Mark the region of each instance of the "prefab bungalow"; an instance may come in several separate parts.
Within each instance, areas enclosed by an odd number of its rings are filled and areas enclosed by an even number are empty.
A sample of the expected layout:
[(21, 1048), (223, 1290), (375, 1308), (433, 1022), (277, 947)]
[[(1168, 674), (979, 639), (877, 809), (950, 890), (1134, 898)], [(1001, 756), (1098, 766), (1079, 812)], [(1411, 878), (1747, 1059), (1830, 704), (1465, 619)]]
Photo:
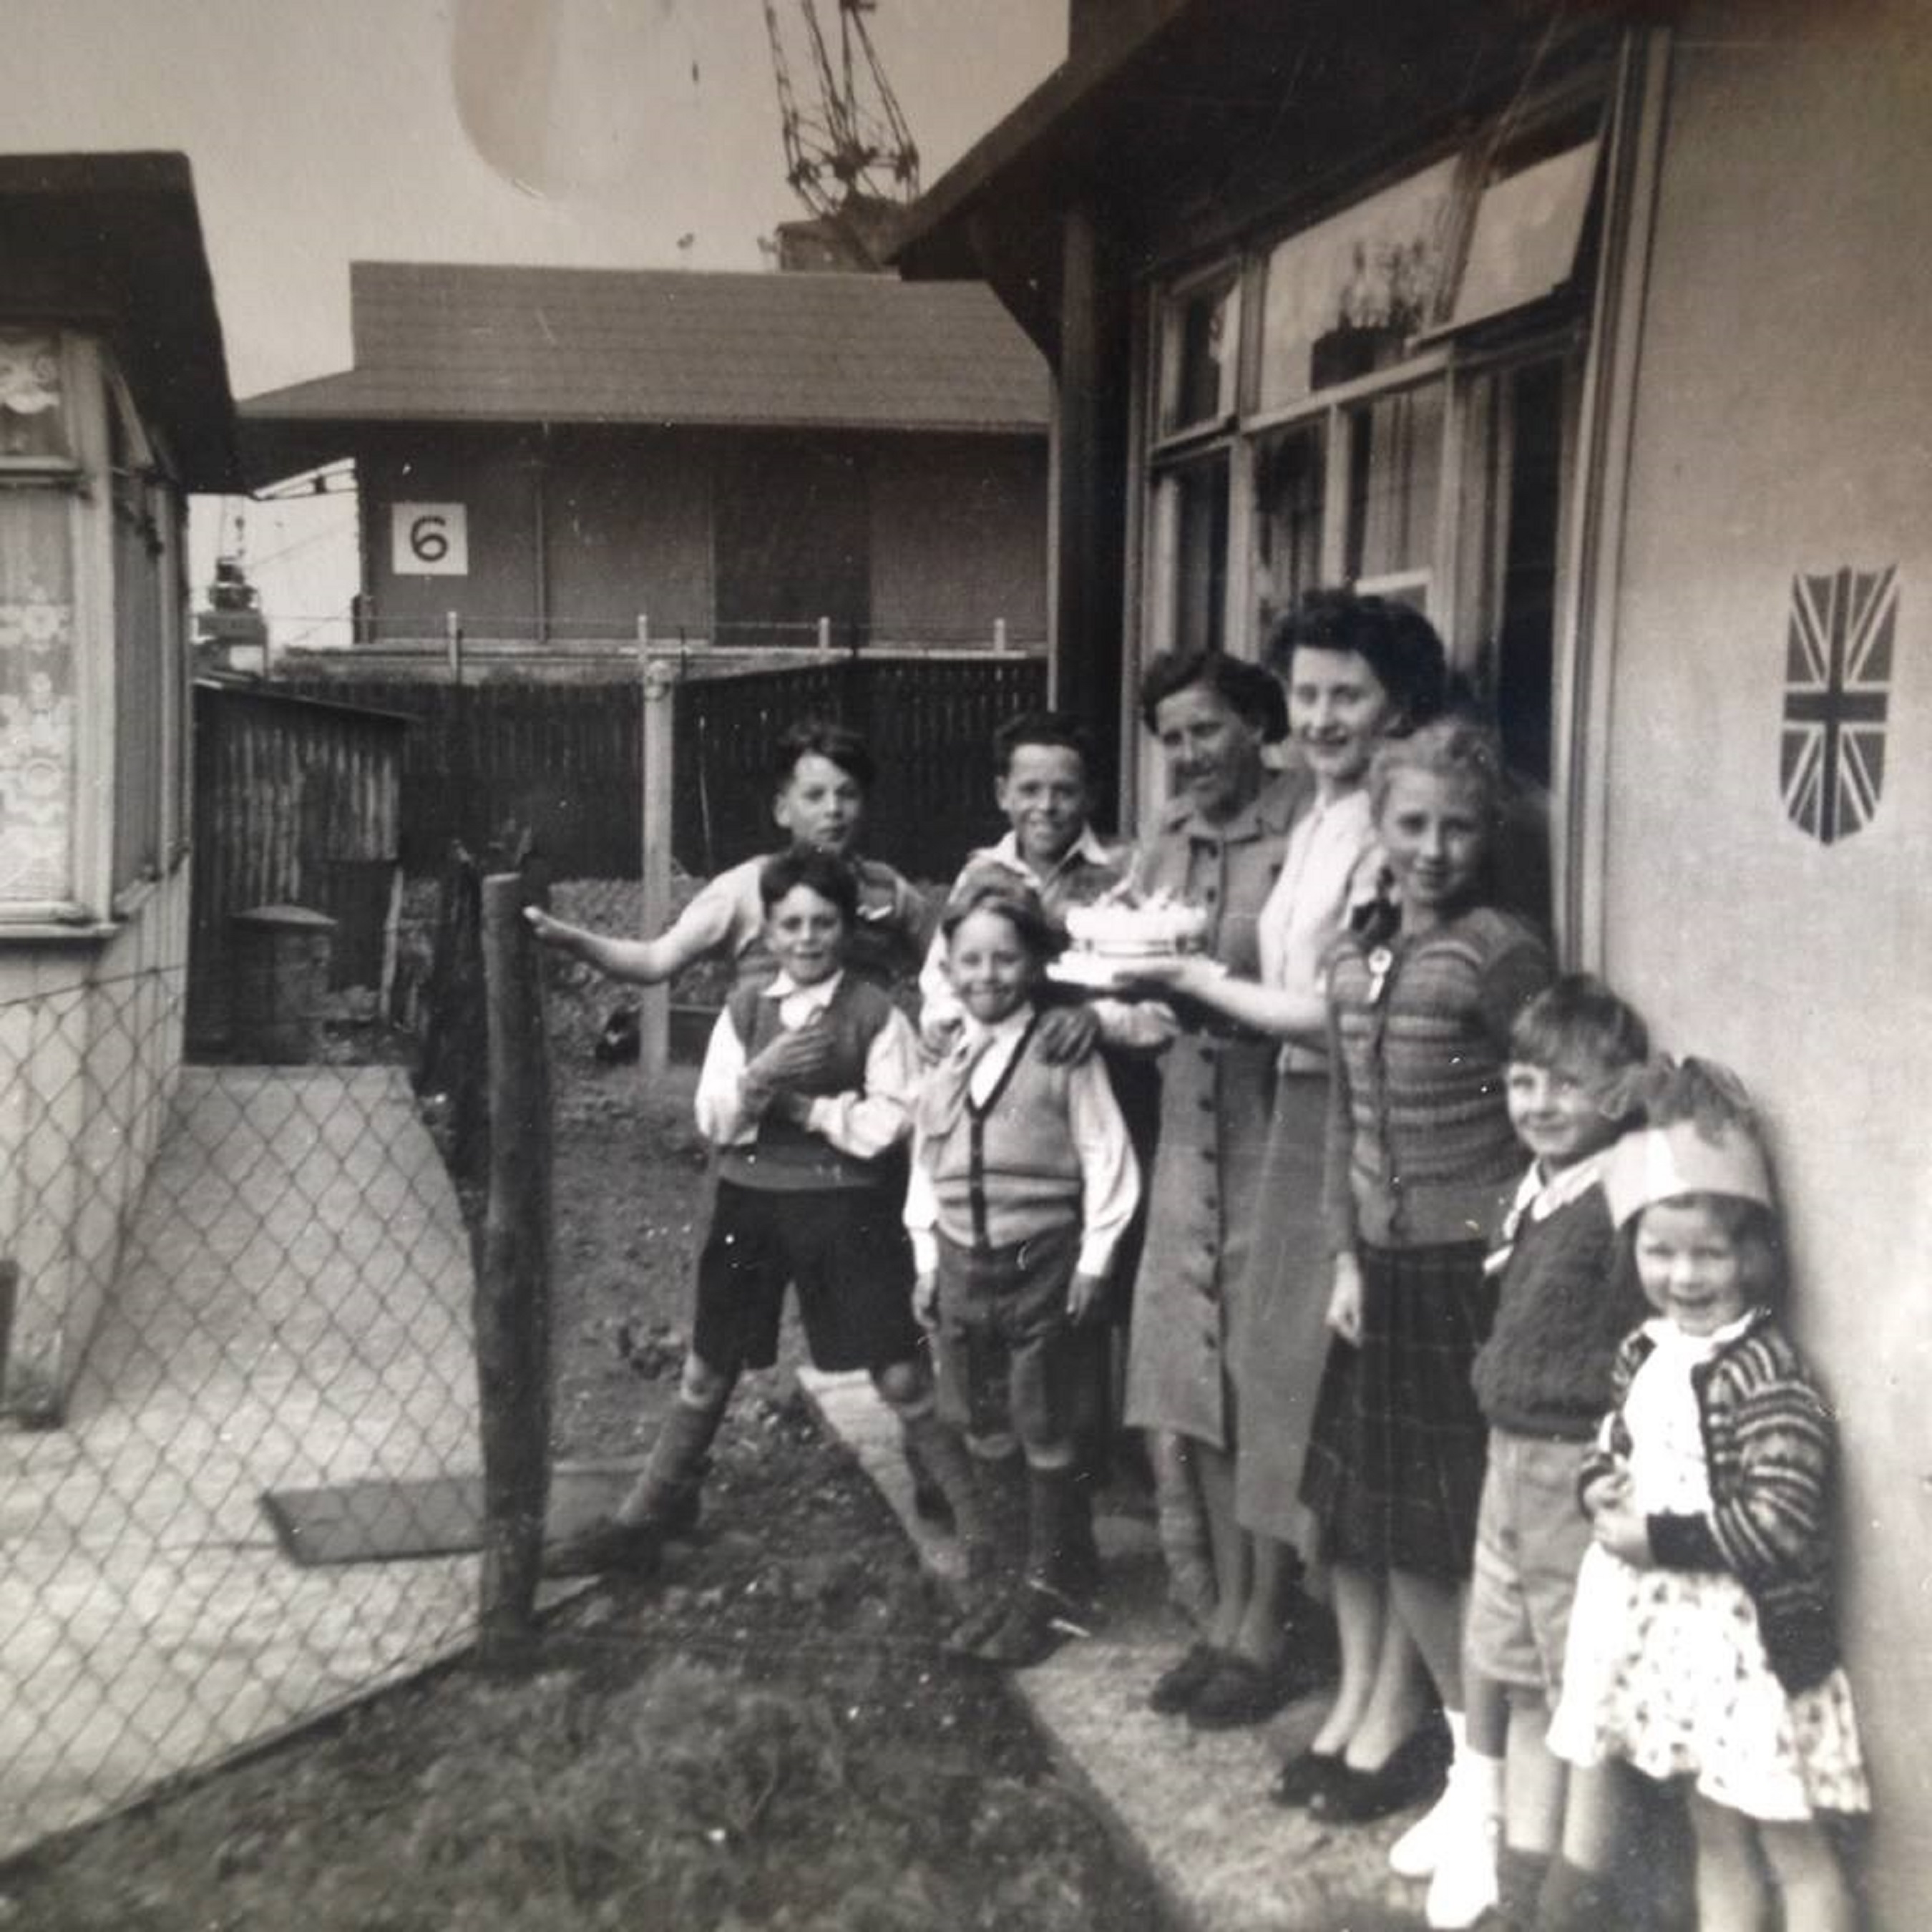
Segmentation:
[(358, 262), (351, 268), (354, 368), (244, 401), (242, 434), (251, 476), (262, 482), (352, 458), (359, 490), (363, 548), (356, 641), (364, 652), (441, 635), (454, 613), (466, 641), (514, 659), (518, 675), (566, 674), (569, 661), (634, 639), (642, 617), (653, 640), (691, 646), (948, 646), (1037, 645), (1046, 628), (1047, 380), (1039, 353), (983, 287), (909, 284), (878, 274), (624, 271)]
[(188, 929), (189, 685), (184, 549), (186, 492), (236, 488), (232, 404), (188, 164), (178, 154), (0, 157), (0, 1352), (6, 1410), (57, 1417), (113, 1274), (123, 1226), (142, 1184), (180, 1059)]
[(985, 278), (1049, 356), (1056, 382), (1053, 663), (1060, 694), (1113, 727), (1130, 820), (1156, 794), (1130, 706), (1138, 667), (1166, 644), (1204, 641), (1251, 653), (1275, 610), (1307, 584), (1347, 579), (1426, 608), (1496, 712), (1517, 772), (1547, 797), (1558, 942), (1569, 962), (1600, 970), (1644, 1008), (1663, 1044), (1734, 1064), (1774, 1120), (1795, 1244), (1795, 1322), (1835, 1400), (1843, 1427), (1844, 1622), (1874, 1766), (1872, 1902), (1880, 1924), (1910, 1927), (1932, 1889), (1932, 1782), (1917, 1723), (1932, 1700), (1932, 1352), (1922, 1300), (1932, 1238), (1924, 1100), (1932, 1085), (1932, 45), (1916, 5), (1720, 0), (1624, 10), (1526, 0), (1074, 0), (1068, 61), (928, 191), (898, 257), (908, 276)]

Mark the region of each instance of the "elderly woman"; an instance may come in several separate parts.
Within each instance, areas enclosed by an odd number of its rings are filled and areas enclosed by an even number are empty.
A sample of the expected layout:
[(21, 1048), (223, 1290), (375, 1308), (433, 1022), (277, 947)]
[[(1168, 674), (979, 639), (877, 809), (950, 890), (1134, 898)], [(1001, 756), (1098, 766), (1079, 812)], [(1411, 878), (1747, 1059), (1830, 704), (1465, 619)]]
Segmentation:
[[(1271, 632), (1264, 656), (1285, 688), (1290, 734), (1311, 783), (1298, 790), (1280, 872), (1258, 919), (1258, 974), (1246, 977), (1199, 958), (1179, 962), (1157, 974), (1162, 984), (1223, 1018), (1280, 1042), (1276, 1082), (1246, 1276), (1238, 1284), (1231, 1323), (1231, 1375), (1238, 1414), (1234, 1509), (1252, 1543), (1239, 1602), (1223, 1602), (1216, 1629), (1229, 1655), (1186, 1700), (1190, 1719), (1209, 1728), (1264, 1714), (1290, 1678), (1288, 1614), (1298, 1543), (1310, 1559), (1316, 1554), (1297, 1496), (1325, 1349), (1330, 1270), (1321, 1205), (1323, 1148), (1328, 1101), (1327, 1010), (1321, 962), (1351, 909), (1372, 890), (1373, 836), (1364, 778), (1380, 736), (1425, 723), (1442, 710), (1447, 675), (1444, 650), (1432, 626), (1408, 607), (1340, 590), (1311, 592)], [(1380, 1637), (1376, 1604), (1339, 1604), (1345, 1646), (1374, 1645)]]

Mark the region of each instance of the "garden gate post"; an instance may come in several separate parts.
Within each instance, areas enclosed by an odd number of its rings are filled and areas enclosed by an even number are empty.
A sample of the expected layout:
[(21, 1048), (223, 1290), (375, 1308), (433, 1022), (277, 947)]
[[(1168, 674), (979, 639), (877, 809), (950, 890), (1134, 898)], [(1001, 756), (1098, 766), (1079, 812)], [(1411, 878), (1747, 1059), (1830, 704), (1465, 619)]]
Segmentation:
[(474, 1322), (478, 1371), (484, 1485), (483, 1558), (479, 1604), (479, 1651), (487, 1660), (514, 1652), (532, 1628), (548, 1485), (552, 1154), (549, 1076), (536, 939), (522, 914), (530, 890), (521, 874), (491, 874), (482, 884), (490, 1124), (488, 1192), (476, 1270)]

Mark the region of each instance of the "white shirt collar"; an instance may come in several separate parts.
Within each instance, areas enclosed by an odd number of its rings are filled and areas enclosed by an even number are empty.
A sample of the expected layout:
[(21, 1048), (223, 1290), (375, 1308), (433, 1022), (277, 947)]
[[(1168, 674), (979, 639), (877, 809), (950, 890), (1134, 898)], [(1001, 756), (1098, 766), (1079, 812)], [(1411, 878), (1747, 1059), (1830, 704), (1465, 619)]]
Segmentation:
[(1114, 863), (1110, 854), (1090, 824), (1083, 824), (1079, 836), (1045, 875), (1036, 874), (1020, 853), (1017, 832), (1010, 830), (985, 852), (986, 857), (1042, 883), (1051, 881), (1076, 859), (1093, 866), (1107, 866)]
[(1545, 1180), (1540, 1160), (1532, 1160), (1522, 1177), (1503, 1220), (1496, 1241), (1484, 1260), (1486, 1274), (1498, 1275), (1508, 1264), (1525, 1221), (1540, 1222), (1582, 1197), (1600, 1182), (1611, 1150), (1606, 1148), (1557, 1171)]
[(1024, 1001), (1013, 1012), (989, 1026), (981, 1023), (968, 1013), (964, 1017), (961, 1044), (961, 1052), (976, 1055), (984, 1048), (1007, 1040), (1016, 1040), (1031, 1022), (1034, 1010), (1031, 1001)]
[(793, 1000), (800, 1011), (818, 1010), (830, 1003), (844, 974), (842, 968), (823, 980), (803, 986), (798, 986), (782, 968), (762, 991), (762, 998), (776, 1000)]
[(1558, 1169), (1546, 1178), (1540, 1161), (1532, 1161), (1518, 1187), (1511, 1212), (1520, 1214), (1526, 1210), (1531, 1220), (1539, 1222), (1574, 1202), (1600, 1182), (1611, 1150), (1606, 1147)]

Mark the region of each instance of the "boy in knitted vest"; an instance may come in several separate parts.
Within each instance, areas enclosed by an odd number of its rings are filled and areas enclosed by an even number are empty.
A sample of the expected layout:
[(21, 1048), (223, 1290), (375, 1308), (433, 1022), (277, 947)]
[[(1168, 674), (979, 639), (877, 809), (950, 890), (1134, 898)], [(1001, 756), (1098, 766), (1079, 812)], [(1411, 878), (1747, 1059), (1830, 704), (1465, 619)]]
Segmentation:
[[(1600, 981), (1580, 974), (1558, 980), (1525, 1006), (1512, 1027), (1505, 1092), (1512, 1126), (1532, 1157), (1485, 1268), (1500, 1284), (1496, 1322), (1471, 1372), (1478, 1401), (1491, 1427), (1465, 1637), (1468, 1752), (1457, 1768), (1467, 1783), (1463, 1816), (1427, 1819), (1390, 1853), (1396, 1868), (1432, 1874), (1426, 1918), (1432, 1928), (1468, 1925), (1490, 1905), (1510, 1927), (1553, 1928), (1588, 1924), (1604, 1909), (1598, 1880), (1611, 1841), (1606, 1773), (1571, 1773), (1546, 1748), (1545, 1733), (1559, 1688), (1568, 1622), (1590, 1525), (1576, 1500), (1577, 1472), (1606, 1401), (1616, 1347), (1646, 1307), (1629, 1258), (1616, 1241), (1600, 1180), (1612, 1147), (1626, 1122), (1618, 1094), (1648, 1055), (1647, 1032), (1640, 1016)], [(1502, 1814), (1500, 1854), (1490, 1834)]]
[(844, 969), (859, 912), (859, 885), (845, 862), (827, 852), (797, 848), (766, 861), (759, 877), (766, 944), (778, 970), (767, 982), (741, 984), (714, 1027), (696, 1091), (697, 1122), (716, 1153), (712, 1217), (698, 1264), (693, 1334), (676, 1397), (639, 1481), (616, 1512), (547, 1555), (548, 1572), (566, 1574), (652, 1567), (662, 1538), (693, 1522), (709, 1450), (740, 1372), (773, 1364), (786, 1288), (795, 1287), (811, 1359), (826, 1370), (866, 1369), (914, 1448), (951, 1495), (970, 1488), (958, 1439), (940, 1424), (912, 1304), (910, 1258), (901, 1218), (902, 1164), (890, 1157), (906, 1138), (919, 1073), (918, 1046), (910, 1024), (879, 986)]
[[(1088, 1500), (1078, 1464), (1083, 1328), (1102, 1318), (1106, 1278), (1138, 1198), (1138, 1170), (1118, 1106), (1098, 1060), (1053, 1064), (1040, 1052), (1035, 993), (1054, 944), (1039, 901), (1014, 882), (971, 886), (943, 915), (948, 971), (963, 1012), (958, 1043), (925, 1076), (915, 1107), (913, 1168), (904, 1214), (914, 1246), (916, 1314), (935, 1334), (942, 1418), (962, 1431), (982, 1478), (980, 1504), (960, 1518), (969, 1582), (965, 1615), (946, 1640), (953, 1651), (1016, 1667), (1038, 1662), (1054, 1648), (1097, 1582)], [(1015, 1497), (1024, 1462), (1024, 1532)]]

